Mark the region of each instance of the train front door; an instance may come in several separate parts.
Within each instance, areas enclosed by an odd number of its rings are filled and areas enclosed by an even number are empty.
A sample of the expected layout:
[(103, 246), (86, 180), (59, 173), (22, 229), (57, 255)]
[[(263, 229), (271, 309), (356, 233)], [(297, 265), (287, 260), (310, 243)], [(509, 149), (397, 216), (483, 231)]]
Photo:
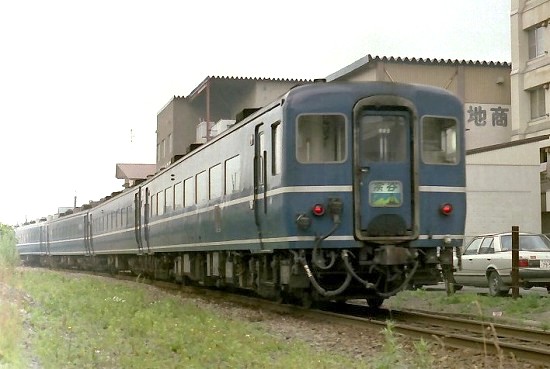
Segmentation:
[(417, 229), (415, 221), (414, 205), (415, 201), (414, 164), (414, 136), (409, 112), (404, 110), (384, 110), (367, 108), (356, 113), (354, 132), (354, 162), (355, 167), (354, 190), (355, 214), (355, 236), (361, 240), (387, 242), (411, 239), (416, 237)]

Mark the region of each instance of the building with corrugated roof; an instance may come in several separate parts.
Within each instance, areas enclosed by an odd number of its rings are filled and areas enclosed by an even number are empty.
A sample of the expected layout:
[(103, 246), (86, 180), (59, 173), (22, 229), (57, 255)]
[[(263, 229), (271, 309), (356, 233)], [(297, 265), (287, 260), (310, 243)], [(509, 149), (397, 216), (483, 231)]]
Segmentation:
[(367, 55), (328, 76), (326, 81), (384, 81), (425, 84), (439, 87), (450, 91), (459, 97), (464, 103), (464, 108), (466, 124), (466, 149), (472, 149), (510, 141), (511, 129), (510, 115), (511, 107), (510, 76), (510, 65), (505, 62), (493, 62), (393, 57)]
[(170, 165), (195, 147), (205, 142), (212, 136), (229, 127), (234, 122), (243, 118), (250, 113), (266, 105), (285, 93), (294, 86), (311, 82), (304, 79), (285, 79), (208, 76), (186, 97), (174, 96), (157, 115), (157, 150), (156, 161), (157, 171)]

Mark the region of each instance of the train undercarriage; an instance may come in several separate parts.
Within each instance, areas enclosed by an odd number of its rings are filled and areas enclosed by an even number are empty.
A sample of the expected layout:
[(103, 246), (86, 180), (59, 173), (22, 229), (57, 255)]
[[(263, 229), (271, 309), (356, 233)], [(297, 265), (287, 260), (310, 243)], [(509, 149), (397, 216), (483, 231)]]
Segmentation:
[[(85, 256), (40, 256), (35, 262), (47, 267), (91, 270), (115, 273), (124, 272), (153, 279), (175, 281), (184, 284), (192, 284), (230, 290), (246, 290), (268, 299), (297, 304), (309, 307), (317, 301), (344, 301), (352, 299), (366, 299), (369, 306), (378, 307), (388, 298), (402, 290), (437, 283), (442, 280), (441, 273), (448, 269), (445, 257), (449, 253), (444, 250), (438, 253), (436, 249), (415, 249), (388, 245), (374, 248), (317, 250), (313, 249), (289, 250), (275, 250), (270, 252), (254, 253), (247, 251), (230, 251), (163, 253), (135, 255), (129, 254)], [(27, 260), (31, 265), (33, 260)]]

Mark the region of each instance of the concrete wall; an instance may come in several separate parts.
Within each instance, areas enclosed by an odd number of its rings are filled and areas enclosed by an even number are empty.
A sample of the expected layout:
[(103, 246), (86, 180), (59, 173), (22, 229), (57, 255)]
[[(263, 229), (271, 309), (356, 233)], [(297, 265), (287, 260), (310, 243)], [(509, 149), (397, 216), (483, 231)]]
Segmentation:
[(541, 232), (540, 193), (540, 167), (538, 151), (539, 142), (524, 144), (473, 154), (467, 155), (467, 214), (465, 234), (466, 241), (476, 234), (506, 231), (510, 231), (512, 226), (516, 225), (520, 227), (520, 231), (535, 232)]

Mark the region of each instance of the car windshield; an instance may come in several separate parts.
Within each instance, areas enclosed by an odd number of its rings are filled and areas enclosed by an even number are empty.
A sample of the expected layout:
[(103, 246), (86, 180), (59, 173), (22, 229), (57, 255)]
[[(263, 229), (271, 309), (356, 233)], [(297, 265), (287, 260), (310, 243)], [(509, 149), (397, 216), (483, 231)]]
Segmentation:
[[(546, 237), (542, 235), (519, 235), (519, 249), (525, 251), (550, 251), (550, 240)], [(512, 235), (505, 235), (501, 237), (501, 247), (502, 251), (512, 251)]]

